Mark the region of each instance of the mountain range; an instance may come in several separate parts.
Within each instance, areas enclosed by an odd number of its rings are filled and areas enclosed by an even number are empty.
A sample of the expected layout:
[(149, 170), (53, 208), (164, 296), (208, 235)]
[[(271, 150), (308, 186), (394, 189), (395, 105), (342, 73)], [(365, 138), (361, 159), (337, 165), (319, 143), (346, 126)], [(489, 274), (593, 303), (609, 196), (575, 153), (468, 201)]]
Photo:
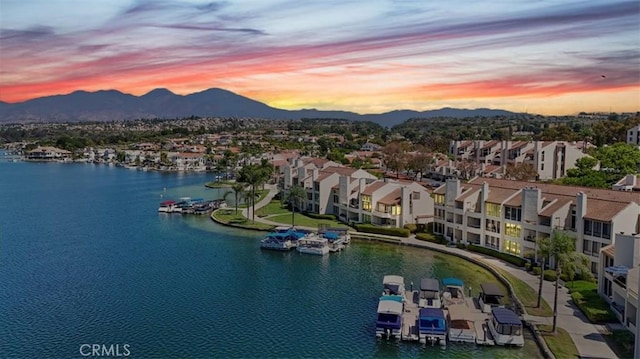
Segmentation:
[(488, 117), (517, 115), (510, 111), (491, 109), (463, 109), (445, 108), (427, 111), (399, 110), (377, 114), (361, 114), (345, 111), (325, 111), (313, 109), (291, 110), (279, 109), (223, 89), (214, 88), (187, 95), (177, 95), (166, 89), (159, 88), (139, 97), (114, 90), (103, 90), (94, 92), (78, 91), (68, 94), (43, 97), (17, 103), (0, 102), (0, 123), (84, 121), (103, 121), (164, 118), (181, 118), (193, 116), (208, 117), (242, 117), (276, 119), (325, 118), (372, 121), (381, 125), (391, 127), (412, 118), (451, 117), (458, 118), (480, 116)]

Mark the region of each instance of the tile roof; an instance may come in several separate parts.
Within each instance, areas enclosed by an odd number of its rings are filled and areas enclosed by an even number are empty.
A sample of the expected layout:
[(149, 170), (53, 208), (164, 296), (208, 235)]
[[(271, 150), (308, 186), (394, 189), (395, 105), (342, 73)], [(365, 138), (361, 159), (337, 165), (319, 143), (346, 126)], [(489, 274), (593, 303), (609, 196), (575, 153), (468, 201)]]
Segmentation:
[(379, 200), (378, 203), (380, 203), (388, 205), (399, 204), (401, 200), (401, 189), (397, 188), (386, 196)]
[(573, 202), (572, 198), (568, 196), (558, 196), (554, 197), (545, 197), (546, 200), (552, 201), (551, 203), (541, 209), (539, 213), (540, 216), (548, 217), (552, 217), (554, 213), (558, 211), (561, 208)]
[(609, 221), (617, 214), (627, 207), (631, 205), (631, 203), (614, 202), (601, 200), (588, 199), (587, 204), (587, 212), (583, 218), (601, 221)]
[(389, 183), (387, 183), (383, 181), (376, 181), (366, 186), (362, 194), (365, 195), (371, 196), (374, 192), (388, 184)]
[(357, 169), (355, 169), (348, 167), (329, 166), (321, 171), (319, 172), (337, 173), (341, 175), (351, 176), (353, 173), (357, 171)]
[(508, 198), (513, 195), (516, 191), (512, 189), (508, 189), (496, 187), (491, 187), (490, 185), (488, 196), (486, 202), (499, 204), (503, 202)]

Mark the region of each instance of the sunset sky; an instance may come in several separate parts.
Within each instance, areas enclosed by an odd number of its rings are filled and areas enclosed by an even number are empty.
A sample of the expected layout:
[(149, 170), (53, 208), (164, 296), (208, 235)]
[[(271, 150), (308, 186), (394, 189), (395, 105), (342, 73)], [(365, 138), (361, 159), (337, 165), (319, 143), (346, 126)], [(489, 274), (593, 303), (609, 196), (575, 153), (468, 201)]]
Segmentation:
[(43, 96), (86, 90), (114, 89), (139, 96), (159, 86), (183, 95), (218, 86), (276, 107), (290, 109), (310, 108), (375, 113), (398, 109), (430, 110), (445, 107), (470, 108), (486, 107), (541, 114), (570, 114), (582, 111), (640, 112), (640, 1), (599, 0), (569, 1), (500, 0), (479, 1), (375, 0), (233, 0), (217, 2), (204, 1), (58, 0), (0, 0), (0, 101), (17, 102)]

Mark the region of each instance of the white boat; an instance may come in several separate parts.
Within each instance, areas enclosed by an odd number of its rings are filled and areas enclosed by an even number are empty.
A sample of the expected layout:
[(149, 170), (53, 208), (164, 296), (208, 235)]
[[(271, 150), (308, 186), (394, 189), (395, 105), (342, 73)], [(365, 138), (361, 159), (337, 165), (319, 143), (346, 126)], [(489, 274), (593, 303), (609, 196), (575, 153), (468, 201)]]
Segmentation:
[(494, 307), (492, 311), (491, 317), (489, 321), (489, 328), (493, 337), (495, 344), (500, 345), (513, 345), (521, 347), (524, 346), (523, 325), (519, 317), (512, 311), (506, 308)]
[(297, 247), (297, 251), (301, 253), (323, 256), (330, 253), (330, 249), (328, 240), (317, 235), (312, 233), (308, 233), (303, 237), (298, 240)]
[(447, 319), (448, 323), (448, 337), (450, 342), (476, 343), (476, 334), (475, 325), (473, 321), (469, 319), (469, 310), (464, 306), (458, 306), (454, 305), (449, 307), (447, 311), (448, 313)]
[(297, 232), (293, 230), (288, 230), (286, 231), (276, 231), (268, 233), (260, 242), (260, 247), (264, 249), (278, 250), (283, 251), (287, 251), (296, 248), (299, 239), (305, 236), (305, 233)]
[(382, 295), (385, 296), (399, 297), (401, 302), (406, 302), (406, 293), (404, 281), (404, 277), (397, 275), (386, 275), (383, 279), (383, 290)]
[(465, 304), (464, 287), (464, 282), (457, 278), (446, 278), (442, 280), (444, 288), (442, 296), (442, 301), (445, 307), (446, 306), (458, 304)]
[(419, 301), (419, 307), (424, 308), (442, 308), (442, 303), (440, 297), (440, 289), (439, 280), (432, 278), (422, 278), (420, 282)]
[(168, 200), (170, 201), (165, 201), (161, 203), (158, 209), (158, 212), (170, 213), (174, 210), (176, 202), (174, 201)]
[(404, 310), (404, 306), (402, 302), (384, 295), (380, 299), (377, 310), (376, 327), (376, 338), (382, 338), (389, 339), (393, 337), (397, 339), (401, 339), (402, 327), (402, 318)]
[(495, 283), (481, 283), (481, 291), (478, 298), (478, 302), (480, 306), (481, 311), (485, 313), (490, 313), (492, 310), (492, 308), (499, 307), (505, 307), (502, 300), (505, 295), (504, 291)]

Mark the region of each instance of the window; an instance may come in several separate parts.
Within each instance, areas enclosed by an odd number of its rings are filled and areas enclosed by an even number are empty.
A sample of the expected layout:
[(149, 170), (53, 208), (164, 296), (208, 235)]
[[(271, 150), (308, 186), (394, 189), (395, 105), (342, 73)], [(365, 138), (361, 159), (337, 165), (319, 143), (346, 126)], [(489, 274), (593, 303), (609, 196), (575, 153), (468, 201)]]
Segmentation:
[(416, 200), (420, 200), (420, 192), (413, 192), (412, 195), (412, 199)]
[(585, 235), (589, 235), (600, 238), (611, 239), (611, 222), (605, 222), (590, 220), (584, 220), (584, 228), (583, 232)]
[(313, 187), (314, 191), (319, 191), (319, 186), (320, 188), (319, 182), (314, 182)]
[(485, 227), (487, 231), (493, 232), (496, 233), (500, 233), (500, 223), (501, 222), (488, 219), (487, 218)]
[(611, 224), (609, 223), (603, 223), (602, 228), (602, 237), (600, 238), (611, 239)]
[(397, 205), (395, 205), (390, 207), (391, 209), (390, 213), (392, 214), (390, 215), (400, 215), (401, 213), (401, 206)]
[(496, 217), (500, 217), (501, 213), (501, 208), (500, 204), (488, 203), (486, 203), (486, 214), (492, 216)]
[(575, 230), (576, 226), (576, 212), (575, 208), (572, 208), (571, 213), (571, 229), (574, 230)]
[(514, 241), (505, 240), (505, 251), (511, 254), (515, 255), (520, 256), (520, 251), (521, 251), (519, 243)]
[(362, 206), (363, 210), (367, 211), (371, 211), (372, 209), (371, 196), (366, 195), (362, 195), (361, 197), (362, 201)]
[(541, 171), (544, 171), (544, 163), (541, 163)]
[(516, 224), (509, 223), (505, 223), (505, 235), (516, 238), (520, 238), (521, 236), (521, 226)]
[(371, 223), (371, 216), (369, 215), (363, 215), (362, 218), (363, 223)]
[(583, 240), (583, 253), (586, 254), (590, 254), (591, 244), (591, 242), (592, 241), (584, 239), (586, 240)]
[(545, 161), (545, 151), (542, 151), (541, 154), (541, 161)]
[(437, 205), (444, 205), (445, 201), (445, 196), (441, 194), (434, 194), (434, 203)]
[(592, 233), (592, 221), (588, 220), (585, 220), (584, 222), (584, 226), (583, 233), (586, 235), (591, 235)]
[(515, 221), (521, 221), (521, 209), (519, 208), (513, 207), (509, 207), (505, 206), (505, 217), (503, 218)]

